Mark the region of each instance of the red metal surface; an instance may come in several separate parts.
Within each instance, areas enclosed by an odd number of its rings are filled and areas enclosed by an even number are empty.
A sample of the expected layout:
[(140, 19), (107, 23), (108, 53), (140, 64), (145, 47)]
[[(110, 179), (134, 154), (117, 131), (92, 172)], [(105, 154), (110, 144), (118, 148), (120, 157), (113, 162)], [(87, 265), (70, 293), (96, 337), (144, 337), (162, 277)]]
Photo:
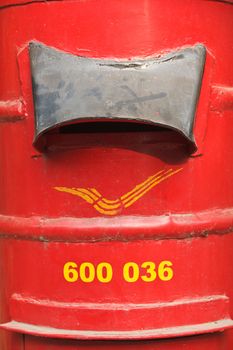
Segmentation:
[(165, 350), (169, 349), (176, 350), (189, 350), (212, 349), (210, 350), (228, 349), (226, 343), (227, 345), (228, 334), (220, 334), (216, 334), (206, 335), (195, 337), (187, 337), (176, 339), (175, 343), (173, 339), (167, 340), (162, 340), (158, 341), (156, 340), (150, 341), (134, 342), (128, 341), (127, 343), (121, 342), (112, 342), (106, 341), (104, 342), (100, 341), (96, 342), (78, 341), (65, 341), (50, 339), (45, 344), (44, 339), (40, 338), (26, 337), (25, 346), (25, 350), (47, 350), (48, 346), (52, 350), (61, 350), (65, 349), (72, 350), (76, 350), (77, 348), (83, 350), (90, 349), (97, 350), (101, 349), (108, 350), (116, 349), (131, 350)]
[[(232, 326), (233, 306), (232, 262), (233, 258), (233, 218), (232, 105), (232, 87), (233, 83), (232, 50), (233, 8), (229, 1), (173, 1), (169, 0), (99, 1), (2, 1), (0, 3), (0, 70), (1, 74), (0, 95), (0, 271), (2, 283), (0, 290), (0, 322), (8, 331), (0, 331), (0, 348), (4, 350), (69, 349), (83, 348), (98, 349), (194, 349), (229, 350), (233, 347), (232, 331), (226, 329)], [(128, 133), (81, 134), (52, 134), (50, 152), (39, 154), (32, 146), (34, 134), (34, 117), (28, 47), (32, 39), (72, 54), (101, 58), (125, 58), (155, 56), (175, 49), (202, 43), (207, 47), (207, 57), (200, 97), (197, 110), (194, 134), (198, 145), (197, 154), (189, 155), (185, 140), (171, 132)], [(102, 261), (111, 264), (113, 276), (109, 283), (101, 283), (95, 275), (93, 282), (68, 282), (63, 275), (64, 263), (75, 262), (78, 269), (84, 261), (93, 264), (95, 270)], [(134, 261), (139, 267), (139, 276), (136, 282), (127, 282), (123, 276), (124, 264)], [(174, 276), (165, 282), (159, 278), (158, 269), (161, 261), (171, 261)], [(131, 206), (121, 206), (117, 213), (113, 209), (101, 210), (102, 201), (111, 207), (111, 201), (123, 200), (124, 196), (135, 200)], [(155, 281), (145, 282), (140, 276), (149, 275), (142, 263), (155, 262), (157, 275)], [(59, 339), (52, 338), (135, 339), (131, 341), (102, 342)], [(80, 193), (94, 188), (102, 194), (101, 199), (88, 201)], [(174, 174), (157, 184), (155, 174), (162, 170), (166, 175), (170, 168)], [(79, 188), (79, 195), (56, 190)], [(188, 337), (184, 335), (210, 333)], [(135, 341), (143, 338), (153, 338), (149, 340)], [(163, 337), (175, 337), (163, 341)]]
[[(71, 341), (67, 342), (59, 342), (55, 340), (49, 340), (48, 343), (49, 349), (54, 350), (60, 350), (64, 349), (73, 350), (80, 349), (94, 349), (98, 350), (100, 349), (109, 350), (116, 349), (120, 348), (124, 350), (130, 349), (131, 350), (149, 350), (165, 350), (169, 349), (180, 350), (199, 350), (201, 343), (202, 349), (221, 350), (226, 349), (226, 343), (224, 337), (221, 335), (213, 335), (209, 336), (189, 337), (179, 339), (171, 345), (170, 341), (154, 341), (132, 342), (122, 343), (124, 342), (87, 342), (89, 343), (80, 342), (76, 343)], [(37, 350), (46, 349), (44, 342), (41, 338), (36, 341), (31, 337), (26, 339), (26, 350)]]
[[(221, 329), (221, 320), (225, 320), (224, 327), (232, 326), (233, 322), (229, 318), (229, 299), (224, 295), (229, 282), (227, 278), (222, 282), (222, 271), (217, 266), (223, 266), (226, 259), (232, 260), (233, 256), (230, 244), (232, 236), (228, 234), (225, 240), (218, 235), (207, 238), (192, 238), (187, 245), (187, 240), (138, 241), (129, 243), (121, 242), (89, 243), (72, 243), (44, 242), (6, 241), (5, 251), (10, 250), (19, 264), (7, 273), (16, 275), (10, 294), (10, 312), (12, 319), (25, 324), (40, 325), (55, 328), (50, 330), (41, 329), (41, 334), (52, 334), (58, 337), (103, 338), (125, 338), (163, 337), (212, 331), (217, 328)], [(103, 259), (112, 265), (113, 275), (112, 280), (108, 283), (101, 283), (96, 276), (92, 282), (87, 283), (81, 280), (81, 272), (78, 280), (72, 283), (68, 283), (64, 280), (62, 268), (68, 257), (68, 261), (74, 261), (79, 266), (86, 261), (87, 251), (89, 260), (96, 267)], [(174, 277), (167, 281), (161, 280), (158, 275), (154, 282), (145, 282), (139, 277), (137, 281), (130, 283), (125, 280), (123, 273), (123, 267), (126, 262), (132, 261), (141, 266), (144, 261), (154, 261), (157, 267), (162, 260), (172, 261)], [(7, 327), (33, 333), (33, 331), (23, 325), (9, 324)], [(145, 269), (140, 267), (140, 275), (145, 275)], [(59, 329), (66, 330), (65, 334), (59, 333)], [(24, 277), (22, 280), (20, 271), (24, 271)], [(214, 275), (209, 275), (212, 270), (216, 271)], [(155, 330), (164, 328), (163, 332)], [(191, 265), (191, 272), (187, 265)], [(215, 255), (214, 259), (208, 258)], [(40, 257), (39, 261), (34, 256)], [(114, 319), (110, 316), (114, 313)], [(32, 258), (31, 249), (34, 254)]]

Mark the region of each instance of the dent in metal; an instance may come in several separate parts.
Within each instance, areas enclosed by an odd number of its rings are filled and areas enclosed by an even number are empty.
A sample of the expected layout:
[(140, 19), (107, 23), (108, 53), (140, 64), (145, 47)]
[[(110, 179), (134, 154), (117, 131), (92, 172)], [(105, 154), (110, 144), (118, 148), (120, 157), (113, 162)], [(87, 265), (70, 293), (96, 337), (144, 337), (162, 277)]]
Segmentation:
[(36, 120), (36, 126), (35, 145), (37, 146), (40, 136), (52, 128), (60, 125), (79, 121), (104, 120), (123, 120), (149, 123), (175, 129), (181, 133), (194, 144), (193, 127), (196, 106), (199, 94), (205, 58), (205, 49), (202, 45), (198, 45), (173, 52), (160, 58), (153, 58), (141, 60), (130, 60), (126, 61), (101, 59), (94, 59), (76, 56), (62, 52), (33, 41), (30, 45), (30, 52)]

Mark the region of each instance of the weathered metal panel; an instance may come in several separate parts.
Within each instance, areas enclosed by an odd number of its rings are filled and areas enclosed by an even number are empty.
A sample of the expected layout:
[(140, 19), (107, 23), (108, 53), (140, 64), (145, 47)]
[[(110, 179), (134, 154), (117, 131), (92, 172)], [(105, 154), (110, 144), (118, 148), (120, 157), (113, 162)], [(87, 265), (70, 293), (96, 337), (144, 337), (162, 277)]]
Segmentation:
[(35, 105), (36, 129), (35, 144), (40, 135), (50, 129), (63, 124), (77, 121), (114, 120), (129, 120), (154, 124), (161, 126), (175, 129), (194, 143), (193, 126), (197, 101), (200, 89), (205, 57), (205, 48), (201, 45), (175, 51), (161, 57), (142, 60), (98, 60), (75, 56), (60, 52), (39, 43), (30, 43), (30, 50), (34, 99)]

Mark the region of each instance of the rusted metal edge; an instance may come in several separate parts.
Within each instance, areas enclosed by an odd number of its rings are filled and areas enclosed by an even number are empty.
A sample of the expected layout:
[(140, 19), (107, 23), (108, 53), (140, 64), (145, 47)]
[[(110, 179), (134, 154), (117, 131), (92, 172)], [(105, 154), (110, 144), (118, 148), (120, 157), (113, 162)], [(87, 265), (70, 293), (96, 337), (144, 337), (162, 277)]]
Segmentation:
[(3, 9), (11, 7), (21, 6), (26, 5), (31, 5), (37, 3), (57, 2), (63, 1), (63, 2), (67, 0), (5, 0), (1, 0), (2, 4), (0, 6), (0, 10)]
[(122, 241), (146, 240), (151, 239), (155, 240), (160, 239), (182, 239), (196, 237), (204, 237), (213, 234), (224, 234), (233, 232), (233, 207), (226, 209), (215, 209), (193, 213), (181, 214), (170, 214), (158, 216), (120, 216), (108, 218), (104, 217), (86, 218), (63, 217), (59, 218), (48, 218), (39, 216), (23, 217), (0, 215), (0, 238), (24, 239), (40, 241), (58, 241), (81, 242), (90, 242), (111, 241), (115, 240)]
[(155, 329), (127, 331), (80, 331), (40, 326), (14, 321), (9, 322), (1, 325), (0, 328), (11, 331), (21, 333), (52, 338), (73, 339), (105, 340), (134, 339), (145, 339), (166, 338), (187, 336), (191, 335), (217, 332), (221, 332), (233, 327), (233, 322), (230, 318), (207, 323), (184, 326), (172, 327)]
[[(62, 1), (62, 2), (67, 1), (69, 0), (6, 0), (2, 0), (2, 4), (0, 6), (0, 10), (6, 8), (15, 6), (30, 5), (36, 3), (41, 3), (54, 2), (58, 2)], [(233, 4), (233, 0), (208, 0), (206, 1), (213, 2), (219, 2), (232, 5)]]
[(233, 0), (208, 0), (206, 1), (213, 2), (219, 2), (225, 4), (233, 5)]

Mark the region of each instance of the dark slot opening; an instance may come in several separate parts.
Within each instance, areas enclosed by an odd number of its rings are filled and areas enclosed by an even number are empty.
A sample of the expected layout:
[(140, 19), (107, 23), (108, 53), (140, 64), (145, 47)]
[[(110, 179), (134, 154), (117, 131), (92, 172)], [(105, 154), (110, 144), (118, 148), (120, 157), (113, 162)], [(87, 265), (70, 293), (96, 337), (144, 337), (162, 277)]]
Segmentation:
[(137, 122), (129, 122), (109, 121), (107, 122), (99, 121), (97, 122), (86, 122), (74, 124), (67, 125), (59, 127), (59, 133), (63, 134), (86, 133), (122, 133), (127, 132), (125, 133), (136, 132), (159, 132), (171, 130), (165, 127)]
[(161, 147), (164, 149), (178, 149), (176, 148), (186, 149), (188, 153), (192, 152), (193, 144), (179, 132), (177, 130), (170, 128), (147, 123), (131, 121), (117, 121), (113, 120), (109, 121), (97, 121), (80, 122), (58, 126), (41, 135), (36, 141), (37, 148), (42, 151), (50, 151), (89, 147), (106, 147), (129, 148), (134, 149), (139, 151), (145, 149), (151, 145), (150, 147)]

